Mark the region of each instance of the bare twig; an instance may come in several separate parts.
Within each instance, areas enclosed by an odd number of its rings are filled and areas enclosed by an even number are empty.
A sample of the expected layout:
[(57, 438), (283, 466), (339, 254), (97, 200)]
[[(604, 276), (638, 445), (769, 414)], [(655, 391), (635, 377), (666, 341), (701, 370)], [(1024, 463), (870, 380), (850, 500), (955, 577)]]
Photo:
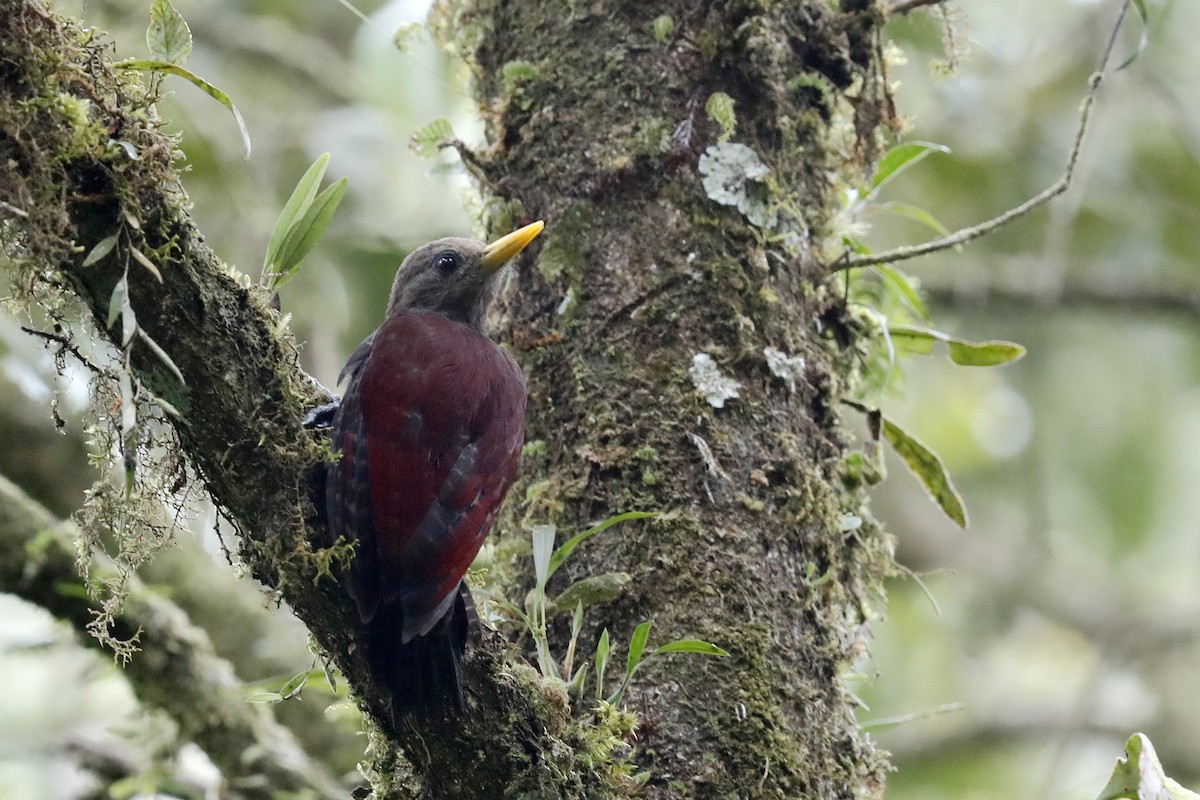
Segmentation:
[(1090, 77), (1087, 91), (1082, 102), (1077, 130), (1064, 172), (1051, 186), (1023, 203), (979, 225), (961, 229), (948, 236), (919, 245), (901, 247), (880, 253), (844, 257), (833, 267), (836, 271), (901, 261), (955, 247), (991, 232), (1049, 201), (1069, 188), (1088, 126), (1092, 108), (1131, 1), (1127, 0), (1123, 4), (1097, 69)]
[(892, 2), (888, 3), (886, 9), (888, 15), (893, 16), (905, 14), (922, 7), (939, 5), (947, 0), (892, 0)]

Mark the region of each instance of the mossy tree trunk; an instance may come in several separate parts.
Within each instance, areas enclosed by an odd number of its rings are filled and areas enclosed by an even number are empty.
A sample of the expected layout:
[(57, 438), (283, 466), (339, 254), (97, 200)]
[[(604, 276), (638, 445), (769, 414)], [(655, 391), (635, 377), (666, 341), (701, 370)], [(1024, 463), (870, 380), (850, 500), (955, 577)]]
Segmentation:
[[(530, 378), (529, 456), (521, 489), (538, 484), (526, 506), (510, 501), (503, 536), (518, 536), (518, 515), (573, 531), (589, 521), (633, 509), (662, 511), (655, 521), (624, 526), (588, 543), (563, 572), (563, 579), (623, 569), (634, 579), (620, 599), (588, 611), (584, 642), (606, 627), (622, 643), (644, 618), (655, 622), (652, 645), (684, 636), (710, 640), (732, 652), (730, 659), (662, 658), (641, 672), (628, 698), (642, 716), (634, 760), (651, 770), (650, 797), (846, 797), (880, 791), (885, 764), (858, 729), (840, 675), (858, 655), (889, 558), (887, 540), (870, 524), (847, 530), (862, 501), (842, 470), (848, 446), (839, 428), (838, 399), (854, 382), (858, 353), (841, 324), (843, 307), (815, 247), (828, 235), (837, 180), (855, 181), (868, 171), (886, 99), (878, 61), (879, 10), (867, 0), (783, 2), (523, 2), (447, 2), (439, 15), (474, 66), (492, 147), (468, 156), (490, 196), (496, 233), (523, 216), (546, 218), (547, 232), (533, 268), (516, 271), (500, 305), (499, 338), (512, 344)], [(372, 712), (383, 707), (354, 648), (354, 610), (326, 571), (338, 569), (310, 522), (306, 477), (322, 448), (298, 427), (305, 408), (321, 399), (261, 294), (240, 284), (212, 255), (187, 217), (171, 159), (173, 142), (147, 123), (141, 85), (113, 77), (103, 46), (31, 1), (0, 0), (0, 196), (5, 248), (20, 264), (20, 280), (36, 298), (52, 287), (79, 295), (105, 332), (113, 288), (125, 274), (138, 324), (177, 364), (187, 388), (176, 386), (151, 347), (132, 346), (132, 373), (181, 412), (173, 424), (183, 448), (216, 500), (239, 525), (242, 558), (293, 606)], [(468, 713), (457, 719), (384, 728), (372, 738), (371, 757), (380, 792), (394, 797), (615, 797), (632, 791), (619, 770), (595, 764), (584, 726), (492, 637), (474, 658)], [(752, 153), (751, 170), (723, 174), (724, 189), (705, 188), (701, 159), (724, 138), (723, 155)], [(702, 352), (739, 393), (717, 409), (699, 389), (715, 379), (692, 369)], [(155, 258), (164, 281), (129, 260), (132, 247)], [(85, 268), (84, 256), (117, 231), (112, 253)], [(514, 591), (528, 587), (528, 572), (500, 569)], [(388, 756), (389, 740), (407, 753), (409, 763)]]
[[(536, 270), (520, 271), (505, 299), (501, 339), (515, 344), (531, 380), (527, 439), (544, 442), (524, 464), (525, 484), (541, 483), (527, 516), (573, 533), (591, 521), (632, 509), (665, 512), (656, 522), (627, 524), (588, 543), (570, 565), (568, 579), (620, 569), (634, 577), (621, 601), (588, 612), (583, 640), (593, 642), (604, 627), (625, 644), (638, 621), (654, 619), (652, 645), (688, 636), (715, 642), (733, 654), (725, 661), (684, 655), (659, 660), (636, 680), (631, 700), (644, 718), (638, 744), (652, 773), (650, 797), (827, 797), (869, 792), (882, 786), (882, 762), (858, 730), (839, 676), (859, 652), (880, 572), (891, 562), (884, 539), (873, 531), (844, 532), (843, 516), (858, 513), (859, 498), (847, 491), (839, 472), (846, 446), (837, 420), (838, 394), (851, 380), (852, 361), (824, 336), (822, 316), (839, 314), (840, 300), (822, 288), (832, 273), (812, 250), (828, 229), (838, 173), (867, 168), (852, 154), (871, 150), (881, 99), (877, 70), (878, 11), (867, 2), (742, 2), (602, 2), (478, 4), (459, 20), (488, 33), (470, 51), (494, 151), (481, 164), (496, 194), (549, 223)], [(747, 144), (771, 170), (767, 206), (778, 213), (770, 230), (755, 226), (739, 210), (710, 200), (697, 162), (722, 135), (721, 126), (704, 111), (715, 92), (734, 100), (734, 142)], [(689, 369), (698, 353), (709, 353), (721, 373), (739, 382), (738, 396), (717, 409), (698, 391)], [(772, 371), (765, 350), (805, 361), (793, 383)]]

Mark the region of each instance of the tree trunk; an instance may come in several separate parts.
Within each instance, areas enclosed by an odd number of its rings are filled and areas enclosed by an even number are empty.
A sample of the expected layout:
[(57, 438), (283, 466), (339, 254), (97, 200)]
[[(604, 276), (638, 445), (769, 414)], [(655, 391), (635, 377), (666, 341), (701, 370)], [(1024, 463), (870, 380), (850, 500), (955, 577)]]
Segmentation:
[[(881, 792), (886, 763), (857, 728), (842, 676), (859, 657), (890, 561), (889, 541), (870, 522), (854, 528), (846, 518), (863, 515), (837, 413), (840, 398), (855, 385), (859, 350), (818, 249), (836, 209), (835, 185), (869, 173), (877, 126), (887, 115), (878, 44), (881, 12), (866, 0), (789, 2), (447, 2), (439, 15), (474, 67), (492, 147), (466, 157), (491, 197), (493, 233), (526, 216), (548, 221), (535, 267), (515, 272), (500, 304), (499, 339), (511, 343), (530, 379), (529, 456), (499, 529), (518, 538), (517, 516), (573, 532), (589, 521), (632, 509), (662, 512), (654, 521), (619, 527), (580, 547), (559, 580), (623, 569), (634, 579), (618, 601), (587, 610), (584, 653), (606, 627), (623, 651), (637, 622), (654, 619), (651, 647), (681, 637), (706, 639), (730, 651), (728, 660), (681, 655), (657, 659), (637, 676), (628, 699), (641, 716), (632, 759), (650, 771), (650, 797), (847, 797)], [(259, 292), (242, 286), (212, 255), (188, 219), (171, 160), (174, 143), (148, 124), (141, 88), (113, 77), (102, 46), (31, 1), (0, 0), (0, 239), (21, 265), (19, 280), (42, 303), (53, 288), (78, 294), (104, 331), (114, 287), (125, 274), (138, 324), (178, 365), (187, 387), (173, 386), (159, 356), (137, 342), (130, 351), (133, 374), (181, 411), (171, 424), (215, 500), (239, 525), (242, 558), (295, 608), (372, 713), (384, 708), (355, 649), (354, 609), (335, 581), (339, 560), (311, 524), (306, 474), (321, 455), (320, 443), (298, 428), (304, 409), (323, 395), (297, 368), (293, 347)], [(473, 658), (467, 713), (455, 719), (391, 726), (381, 712), (368, 757), (380, 797), (611, 797), (633, 792), (626, 765), (599, 753), (589, 721), (578, 717), (492, 636)], [(530, 583), (527, 560), (497, 569), (517, 597)], [(111, 254), (84, 268), (84, 256), (115, 231), (120, 235)], [(164, 280), (128, 260), (133, 247), (154, 257)], [(398, 744), (410, 761), (392, 759), (389, 745)]]

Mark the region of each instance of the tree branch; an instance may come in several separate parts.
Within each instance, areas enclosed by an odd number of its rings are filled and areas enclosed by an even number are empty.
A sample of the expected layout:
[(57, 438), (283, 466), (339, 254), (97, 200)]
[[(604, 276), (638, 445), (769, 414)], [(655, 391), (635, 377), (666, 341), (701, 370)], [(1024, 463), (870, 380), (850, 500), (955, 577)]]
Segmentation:
[[(270, 800), (282, 792), (304, 792), (330, 800), (343, 798), (347, 792), (301, 749), (289, 731), (276, 722), (267, 707), (245, 702), (232, 666), (216, 655), (206, 633), (190, 623), (185, 613), (168, 600), (145, 587), (135, 577), (129, 586), (130, 594), (117, 620), (118, 634), (127, 637), (138, 635), (140, 651), (123, 670), (140, 701), (169, 715), (178, 725), (180, 738), (194, 741), (208, 754), (228, 782), (248, 800)], [(98, 641), (86, 631), (95, 611), (75, 566), (72, 526), (57, 519), (0, 475), (0, 591), (10, 593), (43, 608), (75, 627), (84, 643), (100, 650)], [(97, 563), (99, 572), (111, 571), (111, 565)]]

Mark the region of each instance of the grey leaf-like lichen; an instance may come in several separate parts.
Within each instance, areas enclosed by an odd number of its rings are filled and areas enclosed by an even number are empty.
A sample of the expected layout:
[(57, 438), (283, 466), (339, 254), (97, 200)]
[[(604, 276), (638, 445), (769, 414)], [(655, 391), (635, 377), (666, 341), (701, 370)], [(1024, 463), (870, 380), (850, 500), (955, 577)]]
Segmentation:
[(701, 156), (698, 166), (708, 198), (724, 205), (734, 206), (754, 224), (763, 227), (774, 227), (777, 215), (767, 206), (768, 193), (766, 185), (762, 182), (770, 173), (770, 168), (763, 163), (755, 151), (744, 144), (727, 142), (709, 146)]
[(716, 408), (723, 408), (727, 400), (739, 397), (739, 391), (741, 384), (735, 379), (722, 374), (714, 360), (709, 354), (701, 352), (694, 355), (689, 372), (695, 387), (705, 398), (708, 403)]

